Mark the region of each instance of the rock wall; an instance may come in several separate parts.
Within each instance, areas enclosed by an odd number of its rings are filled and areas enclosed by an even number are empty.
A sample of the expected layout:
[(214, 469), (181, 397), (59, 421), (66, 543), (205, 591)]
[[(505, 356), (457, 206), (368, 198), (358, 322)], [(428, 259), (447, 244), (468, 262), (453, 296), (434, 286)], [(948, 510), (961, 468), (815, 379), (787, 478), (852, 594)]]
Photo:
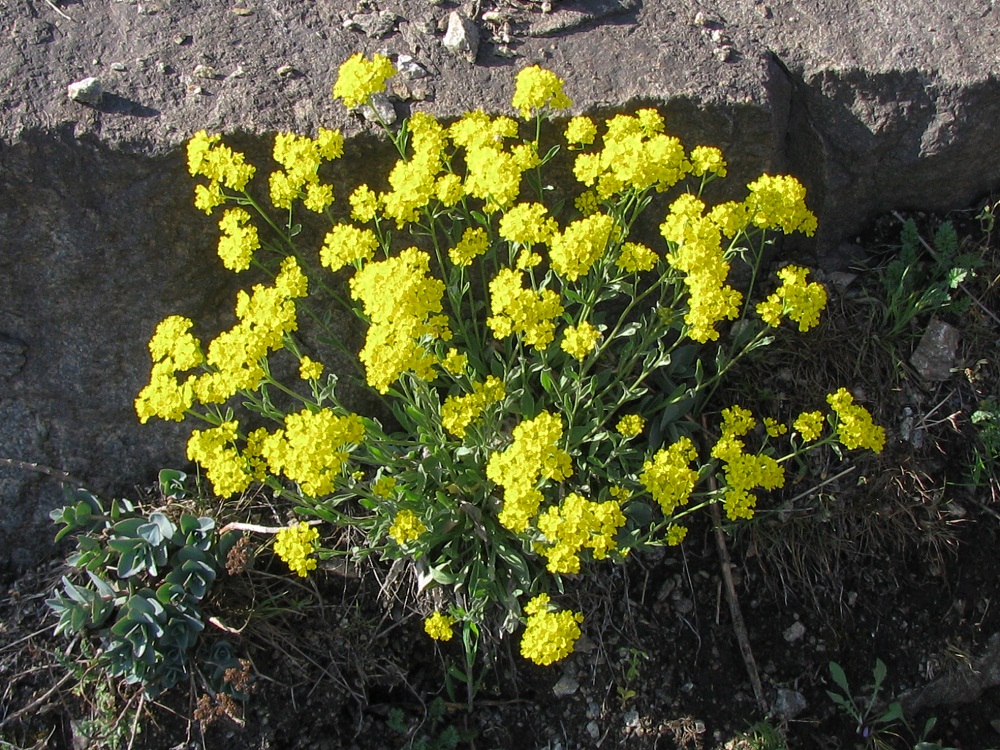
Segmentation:
[[(340, 62), (356, 51), (410, 55), (415, 75), (393, 87), (397, 111), (424, 108), (447, 118), (472, 107), (507, 113), (515, 71), (537, 61), (565, 78), (577, 112), (609, 112), (651, 103), (665, 111), (669, 128), (686, 142), (720, 145), (731, 161), (732, 190), (763, 171), (790, 171), (805, 181), (822, 228), (811, 251), (830, 252), (880, 212), (893, 208), (947, 209), (964, 205), (1000, 184), (1000, 151), (993, 142), (1000, 113), (997, 49), (1000, 10), (989, 0), (869, 0), (865, 3), (653, 0), (561, 0), (539, 3), (479, 2), (477, 10), (424, 0), (246, 0), (242, 2), (159, 0), (6, 0), (0, 27), (0, 444), (0, 456), (64, 469), (102, 491), (120, 493), (151, 480), (160, 467), (181, 464), (185, 429), (170, 424), (137, 425), (131, 403), (149, 374), (145, 345), (158, 320), (172, 313), (191, 315), (209, 331), (228, 325), (236, 280), (216, 260), (214, 223), (191, 208), (192, 183), (185, 170), (182, 143), (199, 128), (233, 135), (244, 149), (262, 158), (275, 131), (314, 132), (320, 124), (359, 137), (367, 126), (333, 102), (328, 93)], [(0, 575), (29, 565), (46, 555), (52, 532), (46, 513), (62, 499), (58, 483), (42, 474), (0, 466)], [(386, 149), (364, 137), (347, 146), (356, 159), (338, 166), (351, 188), (363, 172), (388, 161)], [(480, 38), (477, 52), (452, 55), (442, 44), (449, 16), (456, 9), (472, 17), (464, 32)], [(99, 78), (104, 94), (95, 105), (70, 99), (66, 86), (89, 77)]]

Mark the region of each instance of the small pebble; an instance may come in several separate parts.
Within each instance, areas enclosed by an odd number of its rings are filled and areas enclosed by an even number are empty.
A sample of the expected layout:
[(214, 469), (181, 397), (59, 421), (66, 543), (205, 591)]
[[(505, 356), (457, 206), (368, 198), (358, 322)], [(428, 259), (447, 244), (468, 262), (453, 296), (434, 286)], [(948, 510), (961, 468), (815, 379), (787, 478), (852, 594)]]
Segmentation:
[(101, 102), (103, 95), (103, 89), (100, 80), (95, 77), (90, 77), (70, 84), (67, 88), (67, 94), (69, 98), (77, 102), (93, 106), (97, 106)]

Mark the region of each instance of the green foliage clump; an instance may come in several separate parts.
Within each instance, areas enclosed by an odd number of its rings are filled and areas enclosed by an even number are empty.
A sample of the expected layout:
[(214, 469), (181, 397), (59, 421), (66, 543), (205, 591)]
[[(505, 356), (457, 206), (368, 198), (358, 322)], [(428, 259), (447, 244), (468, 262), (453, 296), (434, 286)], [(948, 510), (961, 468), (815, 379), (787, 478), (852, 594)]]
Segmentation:
[[(121, 678), (128, 684), (141, 684), (148, 697), (154, 697), (190, 674), (192, 657), (205, 625), (202, 607), (237, 535), (230, 533), (218, 537), (213, 519), (181, 513), (176, 523), (161, 512), (141, 513), (128, 500), (116, 499), (106, 508), (99, 498), (84, 490), (68, 493), (71, 503), (51, 513), (53, 520), (63, 525), (56, 540), (75, 534), (78, 549), (66, 560), (76, 574), (62, 577), (62, 586), (47, 603), (59, 618), (55, 632), (94, 638), (101, 646), (94, 660), (112, 676)], [(225, 669), (239, 665), (225, 644), (217, 644), (201, 657), (207, 674), (218, 672), (215, 689), (226, 690), (221, 678)], [(180, 472), (166, 472), (175, 482)]]

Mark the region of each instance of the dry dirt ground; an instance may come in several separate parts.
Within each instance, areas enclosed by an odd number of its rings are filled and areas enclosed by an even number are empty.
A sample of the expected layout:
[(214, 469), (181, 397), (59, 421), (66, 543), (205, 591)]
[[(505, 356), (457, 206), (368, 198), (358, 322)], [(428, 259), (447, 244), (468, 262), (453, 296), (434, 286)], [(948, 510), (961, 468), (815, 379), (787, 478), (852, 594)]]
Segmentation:
[[(53, 620), (43, 602), (62, 571), (58, 560), (7, 584), (0, 603), (0, 748), (79, 748), (376, 749), (469, 747), (485, 749), (656, 748), (914, 748), (929, 718), (937, 718), (927, 746), (982, 750), (1000, 745), (1000, 640), (1000, 586), (996, 563), (1000, 504), (985, 425), (971, 420), (986, 401), (1000, 399), (999, 325), (990, 311), (999, 310), (997, 232), (979, 211), (986, 203), (952, 217), (964, 242), (987, 262), (953, 297), (975, 297), (976, 303), (939, 314), (962, 332), (949, 379), (929, 383), (908, 362), (930, 315), (919, 315), (897, 335), (887, 335), (878, 278), (899, 248), (899, 220), (888, 216), (863, 236), (854, 268), (825, 276), (832, 295), (825, 322), (807, 336), (791, 336), (746, 362), (717, 397), (718, 409), (737, 401), (785, 417), (842, 383), (864, 398), (890, 439), (881, 457), (823, 455), (803, 467), (783, 491), (762, 499), (754, 521), (726, 529), (725, 547), (732, 559), (735, 588), (761, 686), (760, 705), (727, 601), (718, 540), (708, 516), (695, 524), (681, 550), (634, 556), (626, 566), (599, 568), (567, 591), (589, 615), (575, 655), (550, 668), (533, 667), (518, 656), (515, 642), (501, 643), (472, 709), (443, 689), (443, 663), (460, 657), (457, 644), (432, 645), (406, 607), (406, 585), (393, 585), (392, 570), (321, 572), (300, 585), (264, 554), (249, 571), (222, 578), (213, 593), (212, 612), (235, 632), (207, 634), (230, 639), (251, 665), (254, 689), (249, 701), (208, 722), (217, 711), (193, 689), (177, 688), (154, 705), (92, 673), (66, 669), (84, 653), (82, 643), (51, 635)], [(832, 660), (843, 667), (859, 705), (864, 708), (877, 658), (887, 665), (883, 693), (862, 727), (830, 698)], [(888, 727), (875, 721), (892, 699), (901, 698), (921, 711)], [(940, 219), (917, 216), (921, 235), (931, 237)], [(933, 693), (920, 690), (956, 674), (961, 677)], [(918, 267), (933, 282), (930, 260), (922, 256)], [(759, 738), (769, 730), (777, 733), (769, 745)]]

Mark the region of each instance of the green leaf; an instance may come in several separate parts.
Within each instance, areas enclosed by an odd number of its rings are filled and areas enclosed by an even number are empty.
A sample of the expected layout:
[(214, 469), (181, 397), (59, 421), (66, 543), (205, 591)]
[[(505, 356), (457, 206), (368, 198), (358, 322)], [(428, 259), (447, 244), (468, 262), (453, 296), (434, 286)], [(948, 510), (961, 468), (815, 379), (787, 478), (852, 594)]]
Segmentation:
[(885, 664), (881, 659), (877, 659), (873, 675), (874, 675), (874, 685), (877, 690), (880, 687), (887, 674), (887, 668)]
[(848, 695), (851, 695), (850, 690), (846, 675), (840, 665), (835, 662), (831, 661), (828, 666), (831, 676), (836, 684)]
[(182, 498), (185, 494), (185, 485), (187, 478), (187, 474), (181, 471), (173, 469), (164, 469), (159, 472), (159, 483), (162, 494), (168, 497), (175, 498)]

